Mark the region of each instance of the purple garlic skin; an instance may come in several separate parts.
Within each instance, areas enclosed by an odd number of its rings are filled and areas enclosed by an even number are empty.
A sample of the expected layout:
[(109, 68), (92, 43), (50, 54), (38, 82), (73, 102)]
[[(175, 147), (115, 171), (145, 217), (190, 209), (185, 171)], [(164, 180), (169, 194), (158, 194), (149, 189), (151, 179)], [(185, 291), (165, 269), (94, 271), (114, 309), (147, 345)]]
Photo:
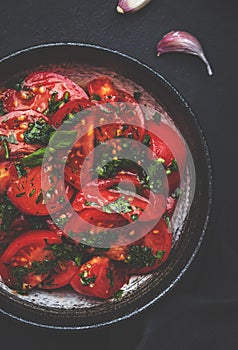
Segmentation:
[(198, 56), (206, 65), (209, 76), (213, 74), (212, 69), (205, 55), (201, 45), (197, 38), (191, 34), (187, 32), (181, 31), (172, 31), (164, 35), (157, 45), (157, 57), (164, 53), (169, 52), (181, 52)]
[(118, 13), (123, 14), (128, 13), (135, 12), (141, 9), (148, 4), (151, 0), (119, 0), (118, 4), (116, 9)]

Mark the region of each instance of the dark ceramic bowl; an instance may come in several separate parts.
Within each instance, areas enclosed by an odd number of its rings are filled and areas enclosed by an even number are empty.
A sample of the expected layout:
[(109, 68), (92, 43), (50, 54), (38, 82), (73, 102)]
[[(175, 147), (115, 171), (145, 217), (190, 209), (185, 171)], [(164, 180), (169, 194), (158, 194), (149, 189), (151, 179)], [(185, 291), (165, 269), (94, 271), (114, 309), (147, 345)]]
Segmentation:
[(13, 80), (25, 73), (54, 65), (66, 70), (70, 67), (79, 64), (85, 64), (94, 68), (103, 67), (107, 71), (112, 71), (126, 78), (142, 87), (155, 99), (159, 102), (172, 117), (176, 126), (186, 141), (193, 159), (196, 181), (194, 196), (188, 213), (180, 226), (180, 234), (174, 245), (168, 260), (157, 270), (145, 277), (135, 278), (130, 287), (121, 300), (114, 300), (102, 301), (78, 296), (67, 288), (62, 291), (50, 293), (33, 291), (29, 297), (15, 295), (2, 284), (0, 286), (0, 308), (2, 313), (24, 322), (45, 327), (64, 329), (88, 329), (111, 324), (130, 317), (142, 311), (165, 296), (180, 279), (189, 267), (202, 242), (209, 219), (212, 197), (212, 189), (211, 166), (207, 144), (196, 118), (190, 108), (178, 92), (159, 74), (138, 61), (115, 51), (92, 45), (68, 43), (59, 43), (39, 46), (17, 52), (5, 58), (0, 61), (0, 70), (1, 86), (4, 82)]

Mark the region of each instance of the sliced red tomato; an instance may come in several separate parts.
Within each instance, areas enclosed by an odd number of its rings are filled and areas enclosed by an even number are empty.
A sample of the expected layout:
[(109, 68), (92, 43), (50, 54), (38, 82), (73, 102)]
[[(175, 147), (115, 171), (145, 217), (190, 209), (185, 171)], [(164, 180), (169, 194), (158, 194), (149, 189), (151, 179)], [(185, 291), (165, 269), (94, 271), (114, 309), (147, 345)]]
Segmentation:
[(122, 146), (122, 142), (121, 139), (126, 138), (131, 139), (142, 142), (144, 141), (145, 133), (145, 122), (144, 115), (139, 105), (125, 102), (106, 104), (99, 107), (98, 114), (99, 126), (102, 120), (102, 125), (97, 127), (96, 132), (96, 139), (97, 143), (103, 143), (109, 140), (115, 139), (114, 142), (118, 137), (119, 146)]
[(136, 268), (130, 267), (130, 264), (128, 264), (129, 272), (131, 274), (142, 274), (147, 273), (153, 270), (161, 265), (165, 261), (166, 261), (170, 253), (172, 245), (172, 235), (163, 217), (155, 227), (138, 242), (133, 245), (138, 245), (142, 247), (146, 247), (150, 249), (155, 258), (153, 265), (142, 267)]
[(130, 94), (129, 93), (122, 90), (118, 90), (118, 100), (119, 102), (123, 102), (136, 103), (136, 104), (138, 103), (136, 99)]
[(177, 204), (177, 199), (172, 197), (173, 196), (169, 196), (167, 199), (166, 211), (166, 215), (169, 215), (167, 216), (172, 217), (173, 214)]
[[(94, 209), (98, 216), (101, 223), (103, 223), (102, 217), (106, 212), (109, 216), (115, 213), (120, 214), (123, 218), (129, 222), (133, 222), (139, 220), (145, 221), (149, 221), (154, 220), (161, 217), (165, 210), (166, 205), (166, 201), (165, 197), (161, 194), (156, 195), (151, 193), (150, 197), (150, 201), (134, 193), (130, 194), (122, 192), (115, 190), (104, 190), (100, 191), (101, 198), (98, 197), (98, 193), (94, 194), (95, 188), (87, 188), (87, 192), (85, 195), (82, 193), (78, 193), (75, 198), (72, 204), (75, 211), (79, 212), (81, 217), (81, 211), (86, 209), (90, 212), (89, 208)], [(92, 220), (90, 217), (90, 224)]]
[(114, 102), (118, 101), (118, 93), (114, 86), (114, 85), (110, 78), (103, 76), (98, 78), (94, 79), (87, 84), (88, 93), (89, 93), (91, 99), (93, 100), (105, 102)]
[[(45, 249), (48, 244), (60, 244), (61, 240), (55, 233), (43, 230), (41, 231), (30, 231), (16, 238), (8, 247), (0, 258), (0, 274), (4, 282), (11, 288), (21, 290), (27, 290), (33, 288), (45, 279), (49, 273), (51, 263), (54, 259), (53, 251)], [(48, 265), (49, 269), (46, 269)]]
[(4, 96), (4, 100), (3, 104), (4, 108), (7, 112), (29, 110), (34, 110), (42, 113), (46, 111), (48, 107), (49, 100), (51, 99), (51, 95), (49, 90), (43, 87), (43, 88), (35, 90), (35, 92), (25, 90), (17, 91), (13, 89), (9, 89), (5, 91)]
[(74, 276), (79, 270), (79, 268), (75, 262), (68, 260), (70, 261), (67, 261), (59, 262), (57, 266), (53, 268), (46, 279), (40, 284), (40, 288), (43, 289), (47, 290), (51, 290), (63, 287), (70, 283), (70, 282)]
[[(9, 112), (17, 110), (23, 110), (32, 109), (42, 113), (46, 112), (51, 115), (67, 101), (79, 98), (89, 99), (86, 93), (81, 87), (65, 76), (51, 72), (35, 72), (26, 77), (22, 85), (23, 90), (19, 91), (11, 89), (7, 90), (4, 94), (4, 100), (3, 105), (5, 110)], [(60, 101), (62, 103), (56, 103)]]
[[(49, 181), (42, 186), (41, 173), (42, 169), (40, 166), (35, 168), (27, 169), (26, 175), (12, 182), (11, 186), (8, 189), (7, 194), (12, 203), (23, 213), (30, 215), (43, 216), (48, 215), (50, 210), (51, 214), (56, 212), (63, 208), (67, 204), (68, 198), (71, 198), (73, 191), (71, 186), (67, 185), (65, 189), (58, 186), (58, 180), (57, 175), (49, 173)], [(45, 204), (47, 200), (50, 202), (49, 209)]]
[(90, 153), (94, 150), (94, 116), (91, 115), (86, 118), (81, 120), (77, 127), (80, 131), (80, 135), (84, 135), (78, 139), (71, 150), (68, 156), (65, 168), (65, 179), (73, 186), (78, 189), (81, 189), (81, 176), (84, 180), (90, 181), (92, 172), (93, 164), (93, 156), (89, 157)]
[(30, 154), (36, 150), (42, 147), (42, 144), (33, 144), (27, 143), (24, 134), (29, 128), (33, 123), (37, 122), (49, 124), (50, 123), (48, 118), (42, 114), (32, 110), (25, 111), (16, 111), (12, 112), (0, 117), (0, 136), (2, 139), (0, 142), (0, 159), (11, 159), (20, 158), (25, 155)]
[(77, 99), (82, 98), (88, 98), (86, 92), (77, 84), (67, 77), (53, 72), (42, 71), (40, 72), (35, 72), (29, 75), (24, 81), (23, 87), (30, 90), (34, 92), (36, 90), (44, 87), (52, 92), (57, 92), (57, 100), (63, 99), (65, 92), (69, 92), (69, 100)]
[(60, 126), (65, 118), (66, 118), (68, 114), (72, 113), (73, 114), (80, 112), (85, 109), (89, 108), (93, 106), (93, 104), (90, 100), (83, 98), (79, 99), (76, 99), (68, 102), (59, 109), (53, 116), (51, 121), (52, 123), (56, 128)]
[(9, 162), (2, 162), (4, 163), (0, 163), (0, 194), (4, 193), (7, 189), (11, 183), (13, 181), (17, 178), (17, 174), (16, 169), (13, 163)]
[(83, 295), (92, 296), (104, 299), (112, 297), (125, 283), (128, 283), (128, 278), (125, 270), (119, 269), (106, 257), (96, 256), (81, 266), (78, 272), (73, 278), (70, 283), (74, 290)]
[[(181, 178), (184, 172), (186, 159), (186, 147), (181, 137), (169, 126), (161, 122), (158, 124), (153, 121), (148, 121), (148, 127), (150, 139), (150, 148), (155, 154), (157, 158), (163, 158), (165, 166), (167, 170), (167, 176), (169, 185), (170, 193), (174, 192), (177, 187), (179, 187)], [(175, 167), (172, 165), (175, 163)]]

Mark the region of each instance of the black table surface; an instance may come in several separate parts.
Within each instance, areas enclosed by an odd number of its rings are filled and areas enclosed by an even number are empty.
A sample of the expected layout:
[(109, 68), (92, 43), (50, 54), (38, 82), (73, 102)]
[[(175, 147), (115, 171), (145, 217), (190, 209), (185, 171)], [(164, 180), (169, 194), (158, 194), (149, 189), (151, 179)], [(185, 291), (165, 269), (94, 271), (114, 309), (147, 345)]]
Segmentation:
[[(214, 173), (214, 202), (211, 221), (203, 244), (194, 262), (181, 281), (164, 299), (136, 317), (107, 328), (82, 332), (53, 331), (26, 325), (0, 315), (0, 349), (53, 349), (73, 348), (118, 349), (142, 350), (147, 349), (175, 350), (217, 349), (238, 349), (238, 269), (237, 256), (238, 234), (235, 221), (237, 213), (237, 169), (236, 140), (237, 136), (235, 99), (237, 95), (235, 80), (237, 71), (235, 57), (237, 46), (235, 24), (237, 9), (235, 1), (156, 0), (138, 13), (129, 15), (120, 15), (115, 12), (116, 0), (48, 0), (34, 1), (0, 0), (0, 57), (4, 56), (19, 49), (47, 42), (78, 42), (98, 44), (130, 55), (145, 63), (163, 75), (180, 91), (195, 113), (205, 133), (210, 148)], [(204, 64), (195, 56), (179, 54), (169, 54), (156, 58), (156, 42), (169, 30), (186, 30), (197, 36), (201, 42), (214, 70), (214, 76), (208, 77)]]

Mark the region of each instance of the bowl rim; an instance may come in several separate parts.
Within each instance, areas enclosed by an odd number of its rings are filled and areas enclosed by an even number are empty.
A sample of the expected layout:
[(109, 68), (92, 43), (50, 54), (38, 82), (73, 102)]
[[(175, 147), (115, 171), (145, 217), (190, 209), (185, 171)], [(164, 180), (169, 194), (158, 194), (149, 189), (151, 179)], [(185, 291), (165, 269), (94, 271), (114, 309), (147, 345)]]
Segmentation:
[(0, 308), (0, 313), (23, 323), (48, 329), (69, 330), (86, 330), (99, 328), (112, 325), (137, 315), (150, 307), (168, 294), (177, 284), (191, 265), (200, 248), (206, 233), (211, 214), (214, 190), (213, 185), (213, 177), (212, 162), (208, 145), (206, 138), (195, 114), (189, 105), (181, 94), (170, 82), (154, 69), (139, 60), (138, 59), (114, 49), (109, 48), (94, 44), (67, 41), (65, 42), (56, 42), (44, 43), (37, 45), (31, 46), (15, 51), (0, 59), (0, 64), (19, 55), (39, 49), (45, 49), (53, 47), (81, 47), (90, 48), (106, 52), (110, 54), (114, 54), (131, 61), (149, 71), (158, 78), (174, 93), (191, 116), (199, 137), (206, 162), (208, 183), (208, 192), (207, 209), (204, 222), (202, 226), (202, 230), (193, 250), (193, 251), (189, 258), (175, 278), (174, 277), (166, 289), (165, 289), (150, 301), (146, 303), (142, 306), (122, 316), (117, 317), (112, 320), (98, 323), (96, 324), (84, 326), (63, 326), (42, 324), (42, 323), (24, 319)]

